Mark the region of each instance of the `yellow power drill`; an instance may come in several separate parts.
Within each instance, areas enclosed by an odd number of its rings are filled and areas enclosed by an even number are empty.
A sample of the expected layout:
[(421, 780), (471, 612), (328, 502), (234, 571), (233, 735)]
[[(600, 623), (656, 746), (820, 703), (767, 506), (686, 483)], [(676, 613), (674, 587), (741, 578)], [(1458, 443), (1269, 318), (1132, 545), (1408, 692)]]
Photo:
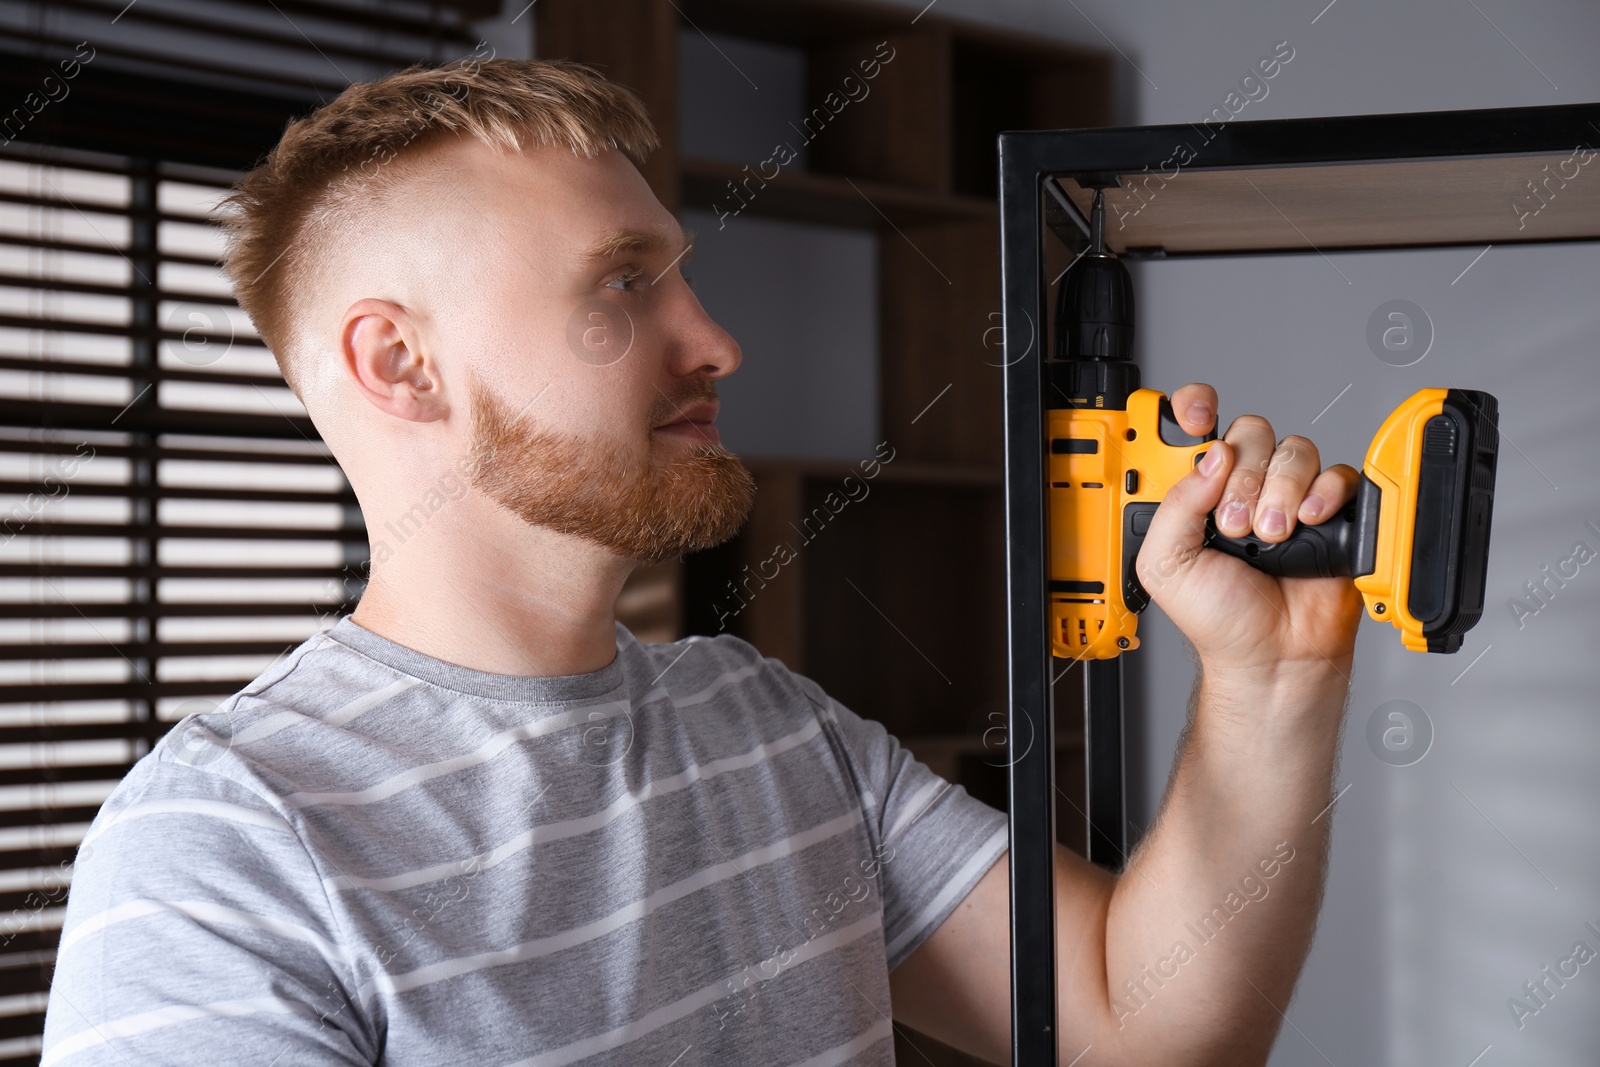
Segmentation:
[[(1182, 430), (1164, 393), (1140, 387), (1139, 370), (1131, 360), (1134, 306), (1131, 280), (1124, 265), (1105, 249), (1102, 192), (1096, 189), (1091, 213), (1089, 247), (1067, 272), (1060, 287), (1056, 315), (1056, 359), (1046, 362), (1048, 577), (1052, 653), (1064, 659), (1106, 659), (1138, 647), (1137, 619), (1150, 600), (1133, 567), (1152, 517), (1168, 489), (1198, 461), (1217, 432), (1195, 437)], [(1371, 618), (1395, 624), (1408, 650), (1454, 653), (1482, 613), (1498, 445), (1496, 397), (1478, 390), (1431, 388), (1417, 391), (1386, 418), (1368, 450), (1357, 494), (1337, 515), (1317, 525), (1299, 524), (1284, 542), (1222, 535), (1208, 515), (1205, 544), (1275, 576), (1353, 578)]]

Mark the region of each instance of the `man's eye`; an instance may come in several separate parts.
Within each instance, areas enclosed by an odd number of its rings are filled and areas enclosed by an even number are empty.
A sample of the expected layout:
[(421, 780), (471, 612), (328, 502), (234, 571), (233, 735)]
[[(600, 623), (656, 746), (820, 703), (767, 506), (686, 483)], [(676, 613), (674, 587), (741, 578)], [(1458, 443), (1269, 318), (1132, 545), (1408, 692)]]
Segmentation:
[(615, 287), (625, 292), (637, 292), (634, 283), (645, 274), (641, 269), (620, 275), (605, 284), (609, 287)]

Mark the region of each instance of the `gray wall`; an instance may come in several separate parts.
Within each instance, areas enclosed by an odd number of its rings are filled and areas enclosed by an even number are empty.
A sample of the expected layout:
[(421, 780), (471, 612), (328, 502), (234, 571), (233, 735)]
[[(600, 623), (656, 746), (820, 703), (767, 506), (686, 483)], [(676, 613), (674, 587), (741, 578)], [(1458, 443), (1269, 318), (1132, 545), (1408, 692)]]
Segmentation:
[[(742, 344), (741, 368), (717, 384), (722, 406), (718, 421), (724, 443), (741, 456), (822, 458), (855, 461), (872, 455), (878, 443), (877, 235), (867, 231), (763, 219), (752, 210), (732, 214), (740, 202), (729, 195), (720, 215), (707, 204), (686, 204), (679, 221), (694, 234), (695, 252), (684, 272), (692, 278), (704, 308)], [(799, 153), (786, 169), (806, 169), (805, 141), (796, 127), (811, 108), (806, 101), (804, 55), (801, 51), (686, 30), (680, 34), (681, 148), (685, 156), (730, 161), (758, 171), (781, 142)]]
[[(1509, 603), (1580, 542), (1600, 551), (1600, 468), (1600, 425), (1590, 408), (1600, 389), (1600, 305), (1594, 297), (1600, 246), (1561, 247), (1476, 249), (1360, 254), (1283, 258), (1140, 265), (1140, 358), (1149, 384), (1168, 390), (1193, 379), (1218, 386), (1226, 419), (1253, 411), (1318, 442), (1326, 462), (1358, 462), (1383, 416), (1418, 387), (1448, 385), (1488, 389), (1500, 398), (1503, 440), (1486, 615), (1458, 656), (1405, 653), (1390, 627), (1363, 622), (1346, 732), (1329, 891), (1314, 950), (1272, 1061), (1275, 1067), (1307, 1065), (1528, 1064), (1594, 1062), (1600, 1035), (1600, 960), (1583, 968), (1519, 1029), (1506, 1002), (1583, 942), (1598, 952), (1600, 920), (1600, 708), (1600, 560), (1582, 567), (1536, 614), (1517, 619)], [(1600, 100), (1600, 8), (1577, 0), (1442, 0), (1383, 5), (1359, 0), (1185, 4), (1172, 0), (941, 0), (938, 11), (1122, 50), (1123, 121), (1145, 123), (1195, 121), (1212, 109), (1259, 57), (1287, 39), (1296, 56), (1240, 119), (1509, 106)], [(1178, 632), (1155, 610), (1143, 624), (1147, 644), (1131, 667), (1146, 701), (1131, 723), (1135, 820), (1148, 821), (1171, 763), (1191, 679)], [(788, 324), (786, 264), (765, 264), (736, 299), (707, 296), (713, 315), (744, 316), (748, 372), (794, 345), (761, 322)], [(1368, 317), (1389, 299), (1409, 299), (1428, 313), (1435, 339), (1423, 360), (1401, 368), (1377, 360), (1365, 342)], [(1432, 746), (1409, 767), (1382, 763), (1366, 742), (1367, 721), (1392, 700), (1410, 701), (1432, 725)], [(852, 414), (833, 445), (793, 438), (799, 449), (850, 451), (867, 426)], [(834, 317), (847, 338), (856, 321)]]

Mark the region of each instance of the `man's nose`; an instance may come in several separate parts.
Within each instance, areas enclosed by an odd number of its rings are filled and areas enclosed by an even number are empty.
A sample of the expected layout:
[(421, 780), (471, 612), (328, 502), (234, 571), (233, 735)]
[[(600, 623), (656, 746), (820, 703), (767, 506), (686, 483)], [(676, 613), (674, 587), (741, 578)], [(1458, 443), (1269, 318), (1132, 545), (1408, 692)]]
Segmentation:
[(691, 306), (688, 310), (685, 326), (679, 342), (682, 351), (679, 370), (683, 373), (699, 373), (713, 378), (726, 376), (734, 372), (742, 361), (742, 349), (738, 342), (708, 314), (695, 296), (689, 293)]

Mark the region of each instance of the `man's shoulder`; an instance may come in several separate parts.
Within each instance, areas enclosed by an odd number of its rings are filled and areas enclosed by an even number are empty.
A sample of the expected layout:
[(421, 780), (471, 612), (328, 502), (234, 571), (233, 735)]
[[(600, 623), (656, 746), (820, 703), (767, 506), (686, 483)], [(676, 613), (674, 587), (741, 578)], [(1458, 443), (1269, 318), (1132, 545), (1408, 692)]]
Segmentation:
[(345, 734), (358, 717), (383, 706), (418, 682), (375, 663), (330, 637), (328, 629), (320, 629), (286, 652), (239, 689), (222, 699), (195, 699), (178, 706), (182, 714), (118, 786), (120, 790), (164, 787), (191, 790), (228, 790), (216, 779), (230, 779), (237, 785), (265, 796), (282, 791), (297, 759), (328, 743), (332, 734)]
[(824, 710), (828, 699), (816, 682), (790, 669), (780, 658), (765, 655), (750, 641), (730, 633), (689, 636), (669, 643), (643, 644), (619, 623), (619, 633), (626, 634), (622, 654), (637, 657), (644, 668), (633, 682), (636, 700), (666, 690), (679, 707), (734, 702), (764, 709), (799, 704), (803, 710)]

